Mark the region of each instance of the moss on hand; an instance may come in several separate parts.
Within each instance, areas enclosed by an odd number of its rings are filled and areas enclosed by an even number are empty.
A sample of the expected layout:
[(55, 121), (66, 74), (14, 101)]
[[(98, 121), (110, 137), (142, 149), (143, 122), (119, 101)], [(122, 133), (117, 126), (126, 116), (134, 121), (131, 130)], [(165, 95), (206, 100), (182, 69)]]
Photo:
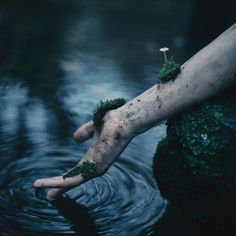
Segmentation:
[(63, 177), (64, 179), (70, 177), (76, 176), (81, 174), (84, 179), (87, 180), (91, 179), (91, 178), (95, 177), (96, 173), (96, 164), (93, 162), (86, 161), (74, 167), (64, 174), (63, 173)]
[(180, 65), (174, 62), (173, 57), (171, 57), (171, 59), (164, 64), (159, 73), (158, 79), (159, 77), (160, 82), (164, 83), (170, 80), (174, 80), (179, 73), (180, 73), (181, 69)]
[(102, 124), (103, 117), (104, 117), (107, 111), (116, 109), (122, 106), (126, 103), (126, 100), (123, 98), (115, 98), (117, 99), (101, 101), (93, 115), (93, 119), (94, 125), (96, 128), (101, 128)]

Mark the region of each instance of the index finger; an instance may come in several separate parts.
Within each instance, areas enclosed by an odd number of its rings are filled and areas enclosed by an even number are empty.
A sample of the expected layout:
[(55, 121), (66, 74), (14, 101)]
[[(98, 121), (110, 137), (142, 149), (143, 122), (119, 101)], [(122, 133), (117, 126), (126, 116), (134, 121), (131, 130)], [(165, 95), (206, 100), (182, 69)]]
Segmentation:
[(79, 185), (85, 182), (83, 177), (80, 175), (76, 175), (78, 176), (70, 177), (69, 177), (65, 179), (61, 176), (54, 177), (50, 178), (39, 179), (34, 182), (34, 187), (39, 188), (61, 188), (74, 187)]

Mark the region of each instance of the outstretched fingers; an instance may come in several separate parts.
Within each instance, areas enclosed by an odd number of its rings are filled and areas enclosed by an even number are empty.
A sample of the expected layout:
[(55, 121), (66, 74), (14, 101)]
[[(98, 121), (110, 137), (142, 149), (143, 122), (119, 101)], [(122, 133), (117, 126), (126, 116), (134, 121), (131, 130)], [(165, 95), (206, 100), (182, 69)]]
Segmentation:
[(71, 188), (81, 184), (84, 182), (85, 182), (82, 176), (81, 175), (77, 175), (79, 176), (69, 177), (64, 179), (62, 176), (53, 177), (51, 178), (39, 179), (34, 182), (34, 187), (39, 188)]
[(94, 133), (94, 125), (93, 121), (90, 121), (84, 124), (79, 128), (78, 128), (74, 134), (74, 139), (78, 142), (82, 142), (92, 137)]

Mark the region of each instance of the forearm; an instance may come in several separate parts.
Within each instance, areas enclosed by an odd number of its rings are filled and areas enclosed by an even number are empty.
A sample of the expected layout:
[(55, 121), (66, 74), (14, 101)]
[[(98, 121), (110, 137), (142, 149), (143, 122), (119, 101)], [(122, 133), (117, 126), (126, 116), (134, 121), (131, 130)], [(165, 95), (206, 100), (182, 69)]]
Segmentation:
[(228, 86), (233, 83), (236, 79), (236, 24), (235, 24), (210, 44), (199, 52), (185, 63), (181, 68), (181, 72), (174, 81), (170, 81), (161, 85), (159, 88), (155, 85), (140, 95), (117, 110), (121, 120), (120, 122), (123, 127), (127, 127), (129, 132), (136, 134), (141, 133), (150, 128), (155, 124), (173, 115), (190, 106), (214, 95)]
[[(128, 144), (134, 136), (150, 128), (155, 124), (194, 104), (199, 102), (212, 96), (231, 84), (236, 80), (236, 45), (235, 41), (236, 37), (236, 24), (231, 27), (213, 42), (185, 63), (182, 67), (181, 72), (174, 81), (163, 84), (158, 89), (157, 84), (142, 94), (118, 109), (107, 112), (103, 119), (103, 125), (101, 130), (94, 129), (94, 123), (90, 122), (78, 129), (75, 136), (78, 141), (83, 141), (93, 135), (93, 141), (91, 147), (80, 162), (89, 161), (96, 163), (96, 176), (103, 174)], [(35, 181), (34, 186), (38, 188), (47, 187), (54, 188), (49, 191), (47, 196), (53, 198), (73, 187), (81, 184), (86, 180), (81, 175), (72, 177), (65, 179), (61, 176), (46, 179), (42, 179)]]

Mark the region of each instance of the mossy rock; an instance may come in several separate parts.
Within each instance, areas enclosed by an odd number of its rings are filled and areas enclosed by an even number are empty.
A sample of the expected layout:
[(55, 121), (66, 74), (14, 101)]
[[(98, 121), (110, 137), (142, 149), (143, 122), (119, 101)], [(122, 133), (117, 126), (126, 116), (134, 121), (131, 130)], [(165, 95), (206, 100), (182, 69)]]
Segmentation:
[(167, 122), (167, 137), (159, 143), (155, 154), (153, 167), (155, 176), (157, 180), (159, 188), (163, 196), (186, 213), (196, 219), (203, 222), (217, 222), (218, 226), (234, 222), (232, 217), (236, 214), (236, 131), (222, 123), (222, 118), (225, 114), (223, 107), (216, 104), (208, 103), (206, 104), (192, 108), (171, 119)]

